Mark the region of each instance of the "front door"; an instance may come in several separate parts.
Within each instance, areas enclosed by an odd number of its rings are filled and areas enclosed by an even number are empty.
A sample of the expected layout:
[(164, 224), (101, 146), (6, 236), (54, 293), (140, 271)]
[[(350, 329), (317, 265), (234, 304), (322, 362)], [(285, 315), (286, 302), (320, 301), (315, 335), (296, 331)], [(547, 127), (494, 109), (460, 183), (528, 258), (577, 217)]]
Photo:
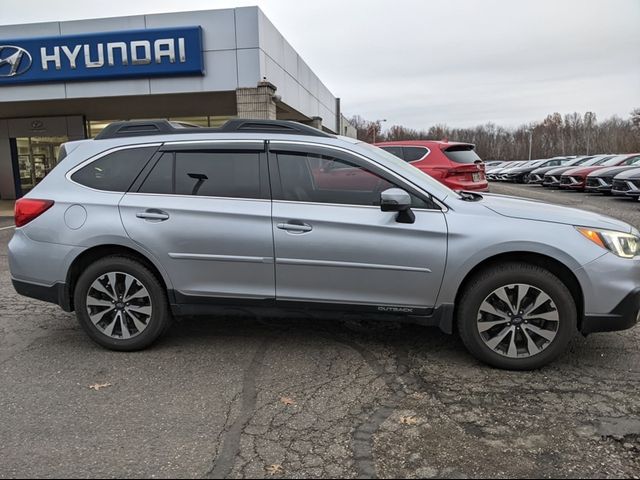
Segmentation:
[(121, 214), (125, 228), (131, 238), (153, 254), (164, 267), (172, 281), (178, 303), (202, 303), (213, 297), (221, 299), (245, 299), (249, 300), (274, 299), (275, 293), (273, 254), (273, 239), (271, 229), (271, 207), (264, 141), (241, 146), (220, 144), (166, 147), (154, 167), (134, 192), (125, 195), (120, 204)]
[(410, 224), (396, 222), (397, 213), (381, 211), (379, 206), (380, 192), (393, 187), (409, 189), (396, 179), (381, 172), (361, 158), (323, 148), (271, 142), (270, 164), (274, 189), (273, 218), (276, 264), (276, 296), (277, 300), (376, 306), (380, 311), (410, 311), (414, 308), (434, 307), (443, 277), (447, 252), (447, 228), (443, 212), (427, 199), (413, 195), (415, 222)]

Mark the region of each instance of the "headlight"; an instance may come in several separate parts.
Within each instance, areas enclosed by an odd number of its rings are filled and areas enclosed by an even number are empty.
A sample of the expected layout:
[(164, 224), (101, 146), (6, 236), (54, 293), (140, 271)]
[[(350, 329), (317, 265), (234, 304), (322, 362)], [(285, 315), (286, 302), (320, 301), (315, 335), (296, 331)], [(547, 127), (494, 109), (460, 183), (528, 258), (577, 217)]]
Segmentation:
[(591, 229), (583, 227), (575, 227), (584, 237), (603, 248), (608, 250), (620, 257), (625, 258), (633, 258), (640, 255), (640, 239), (637, 235), (613, 231), (595, 229)]

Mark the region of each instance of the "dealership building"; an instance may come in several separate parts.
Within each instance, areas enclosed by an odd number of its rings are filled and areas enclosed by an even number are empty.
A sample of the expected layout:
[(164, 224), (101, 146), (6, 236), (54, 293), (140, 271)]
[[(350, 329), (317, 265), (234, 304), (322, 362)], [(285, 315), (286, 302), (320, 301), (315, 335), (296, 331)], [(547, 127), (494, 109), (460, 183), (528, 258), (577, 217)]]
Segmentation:
[(61, 22), (0, 26), (0, 199), (13, 199), (25, 194), (55, 166), (60, 145), (66, 141), (94, 137), (111, 121), (133, 119), (167, 118), (198, 125), (215, 127), (232, 118), (283, 119), (300, 121), (332, 133), (355, 136), (355, 131), (341, 113), (340, 102), (319, 79), (257, 6), (233, 9), (159, 14)]

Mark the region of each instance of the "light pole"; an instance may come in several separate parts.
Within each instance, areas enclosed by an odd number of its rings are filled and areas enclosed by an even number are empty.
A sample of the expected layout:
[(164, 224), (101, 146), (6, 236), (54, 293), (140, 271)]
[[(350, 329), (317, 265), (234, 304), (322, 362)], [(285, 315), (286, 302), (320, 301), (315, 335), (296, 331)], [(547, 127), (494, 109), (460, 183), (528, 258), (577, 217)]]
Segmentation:
[(529, 135), (529, 161), (531, 161), (532, 155), (532, 141), (533, 129), (529, 129), (528, 131)]
[(377, 120), (374, 122), (373, 131), (373, 142), (375, 145), (376, 141), (376, 137), (377, 127), (380, 126), (380, 128), (382, 123), (387, 121), (387, 119), (380, 119), (382, 120)]

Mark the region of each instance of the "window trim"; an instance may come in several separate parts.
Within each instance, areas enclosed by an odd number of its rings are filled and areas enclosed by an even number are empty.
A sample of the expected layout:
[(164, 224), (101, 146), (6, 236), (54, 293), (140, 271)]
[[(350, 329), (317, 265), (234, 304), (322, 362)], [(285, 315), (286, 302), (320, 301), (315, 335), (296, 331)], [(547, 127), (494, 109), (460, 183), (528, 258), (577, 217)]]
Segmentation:
[(159, 150), (164, 152), (171, 151), (177, 152), (180, 151), (204, 151), (221, 148), (220, 145), (228, 145), (228, 149), (240, 149), (263, 152), (266, 150), (265, 140), (239, 139), (207, 139), (203, 140), (188, 140), (164, 142)]
[(292, 201), (283, 199), (277, 157), (278, 151), (302, 153), (314, 153), (329, 156), (337, 156), (328, 152), (336, 151), (354, 158), (346, 160), (369, 170), (396, 185), (400, 185), (404, 189), (425, 201), (431, 201), (437, 208), (414, 208), (419, 211), (429, 211), (446, 212), (450, 209), (443, 202), (405, 178), (385, 166), (373, 161), (360, 153), (341, 147), (333, 145), (303, 141), (283, 140), (267, 141), (270, 177), (273, 201), (322, 205), (337, 205), (349, 207), (381, 208), (376, 206), (353, 204), (337, 204), (318, 202)]
[[(76, 185), (95, 192), (111, 194), (124, 194), (128, 191), (116, 191), (102, 190), (87, 186), (73, 180), (72, 177), (76, 172), (108, 155), (120, 151), (142, 148), (159, 147), (163, 144), (161, 143), (149, 143), (123, 146), (112, 148), (99, 153), (89, 158), (67, 171), (65, 178), (70, 182)], [(137, 180), (140, 175), (154, 158), (157, 153), (157, 149), (139, 173), (130, 186), (129, 191), (133, 185), (135, 185)]]

